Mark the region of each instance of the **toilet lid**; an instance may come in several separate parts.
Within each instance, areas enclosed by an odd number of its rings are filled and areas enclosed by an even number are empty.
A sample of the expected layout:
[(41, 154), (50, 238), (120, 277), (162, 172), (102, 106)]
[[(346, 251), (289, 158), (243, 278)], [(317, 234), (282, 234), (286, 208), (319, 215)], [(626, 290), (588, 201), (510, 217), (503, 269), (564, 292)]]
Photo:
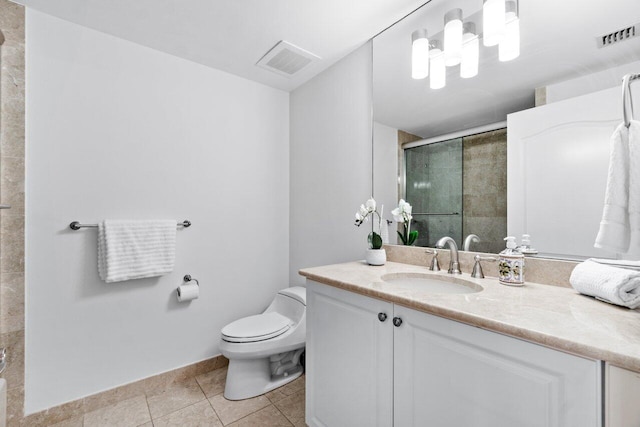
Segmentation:
[(290, 319), (276, 312), (271, 312), (262, 314), (246, 317), (233, 322), (224, 327), (221, 332), (223, 340), (231, 342), (252, 342), (266, 340), (280, 335), (286, 332), (290, 327)]

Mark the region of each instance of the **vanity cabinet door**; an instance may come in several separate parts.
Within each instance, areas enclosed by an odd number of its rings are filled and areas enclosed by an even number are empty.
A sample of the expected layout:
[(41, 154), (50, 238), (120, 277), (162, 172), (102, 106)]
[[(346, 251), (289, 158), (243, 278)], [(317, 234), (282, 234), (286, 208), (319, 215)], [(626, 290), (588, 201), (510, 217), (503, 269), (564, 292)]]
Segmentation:
[(640, 426), (640, 373), (633, 372), (628, 370), (616, 367), (611, 365), (607, 365), (606, 370), (606, 405), (605, 409), (606, 417), (606, 427), (636, 427)]
[(311, 427), (319, 426), (338, 427), (371, 426), (390, 427), (393, 422), (393, 304), (362, 296), (308, 280), (307, 284), (306, 399), (306, 423)]
[(394, 329), (394, 427), (410, 426), (539, 427), (543, 426), (570, 427), (601, 426), (601, 399), (600, 362), (584, 359), (513, 338), (395, 305), (395, 316), (402, 319), (402, 324)]

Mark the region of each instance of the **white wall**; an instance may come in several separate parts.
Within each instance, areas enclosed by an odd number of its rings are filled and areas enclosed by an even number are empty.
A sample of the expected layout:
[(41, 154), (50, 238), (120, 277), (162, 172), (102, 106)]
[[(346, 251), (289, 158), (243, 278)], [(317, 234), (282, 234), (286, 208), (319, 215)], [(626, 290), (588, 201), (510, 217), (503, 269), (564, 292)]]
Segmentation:
[(291, 93), (290, 168), (290, 279), (292, 283), (305, 283), (297, 273), (300, 268), (363, 259), (367, 246), (366, 236), (370, 230), (366, 226), (354, 227), (355, 214), (360, 204), (371, 196), (372, 140), (371, 132), (372, 120), (371, 89), (371, 47), (368, 43), (316, 77)]
[[(587, 75), (546, 86), (546, 102), (551, 103), (591, 93), (613, 87), (620, 87), (624, 75), (630, 73), (637, 73), (640, 68), (640, 61), (636, 61), (624, 65), (611, 68)], [(639, 94), (637, 83), (632, 86), (634, 98), (637, 90)]]
[[(27, 9), (27, 114), (26, 383), (26, 412), (30, 413), (219, 354), (219, 331), (228, 321), (264, 310), (278, 289), (288, 286), (289, 226), (289, 123), (288, 94), (271, 88), (109, 36)], [(98, 279), (96, 264), (96, 229), (68, 230), (70, 220), (93, 223), (105, 218), (170, 218), (191, 220), (194, 226), (177, 232), (177, 258), (174, 273), (159, 278), (107, 284)], [(200, 280), (201, 298), (188, 304), (176, 302), (174, 291), (187, 272)], [(324, 205), (322, 211), (332, 211), (336, 206)]]

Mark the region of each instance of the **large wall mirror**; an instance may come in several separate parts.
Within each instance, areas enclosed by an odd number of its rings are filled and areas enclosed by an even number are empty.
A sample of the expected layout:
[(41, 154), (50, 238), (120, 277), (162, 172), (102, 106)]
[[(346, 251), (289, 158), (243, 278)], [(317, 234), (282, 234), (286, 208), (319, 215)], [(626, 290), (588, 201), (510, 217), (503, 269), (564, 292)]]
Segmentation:
[[(520, 56), (507, 62), (500, 61), (498, 46), (483, 46), (482, 0), (432, 0), (373, 39), (374, 195), (388, 212), (402, 197), (413, 205), (414, 219), (412, 226), (420, 231), (419, 246), (432, 246), (437, 239), (445, 235), (453, 236), (461, 249), (468, 234), (476, 234), (481, 238), (468, 249), (480, 252), (498, 252), (503, 246), (502, 238), (509, 233), (529, 233), (541, 256), (577, 259), (593, 256), (616, 256), (592, 250), (603, 201), (608, 161), (608, 136), (622, 119), (621, 102), (617, 101), (623, 75), (630, 72), (640, 73), (640, 4), (637, 0), (585, 1), (521, 0), (516, 2), (520, 25)], [(425, 28), (431, 47), (436, 39), (442, 43), (445, 15), (456, 7), (462, 10), (463, 22), (474, 22), (480, 40), (478, 74), (470, 78), (460, 78), (460, 65), (447, 66), (445, 87), (430, 89), (431, 75), (422, 79), (412, 79), (412, 33)], [(530, 111), (547, 110), (547, 116), (556, 117), (571, 109), (579, 109), (583, 104), (589, 115), (566, 118), (573, 123), (590, 123), (586, 130), (574, 131), (570, 124), (558, 122), (539, 128), (527, 128), (529, 122), (546, 122), (543, 117), (521, 115)], [(591, 109), (579, 97), (614, 90), (617, 102), (592, 100), (600, 109)], [(512, 160), (515, 134), (523, 141), (536, 140), (536, 151), (532, 151), (530, 142), (516, 156), (531, 156), (532, 161)], [(564, 193), (576, 195), (564, 203), (555, 203), (560, 186)], [(577, 217), (583, 218), (588, 232), (571, 226)], [(579, 202), (588, 199), (593, 214), (583, 215), (584, 208)], [(579, 141), (594, 135), (600, 139), (591, 145)], [(603, 46), (603, 36), (614, 33), (611, 44)], [(634, 98), (640, 100), (640, 83), (635, 83)], [(594, 185), (586, 179), (595, 174)], [(636, 100), (636, 110), (640, 115), (640, 102)], [(535, 196), (548, 193), (549, 198)]]

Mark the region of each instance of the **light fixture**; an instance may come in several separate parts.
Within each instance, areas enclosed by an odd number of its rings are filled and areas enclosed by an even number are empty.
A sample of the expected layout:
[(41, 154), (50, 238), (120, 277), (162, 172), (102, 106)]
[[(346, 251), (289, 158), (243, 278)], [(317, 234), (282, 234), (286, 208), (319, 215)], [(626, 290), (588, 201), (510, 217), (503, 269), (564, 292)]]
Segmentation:
[[(480, 38), (485, 46), (498, 46), (499, 61), (508, 61), (518, 57), (520, 52), (519, 0), (483, 0), (483, 8), (467, 17), (467, 22), (462, 23), (463, 11), (459, 8), (451, 9), (444, 16), (444, 28), (430, 37), (436, 40), (429, 41), (427, 30), (423, 28), (416, 30), (411, 34), (412, 46), (412, 66), (411, 74), (413, 79), (423, 79), (429, 77), (430, 81), (429, 86), (433, 89), (443, 88), (446, 84), (447, 67), (460, 65), (460, 77), (465, 79), (475, 77), (479, 72), (480, 48)], [(482, 20), (482, 33), (476, 31), (476, 25)]]
[(484, 46), (494, 46), (499, 44), (505, 35), (505, 0), (483, 0), (483, 42)]
[(462, 10), (458, 8), (447, 11), (444, 17), (444, 46), (445, 62), (446, 66), (454, 66), (459, 64), (461, 60), (462, 43), (463, 33)]
[(445, 55), (440, 46), (440, 42), (435, 39), (431, 45), (430, 53), (430, 89), (438, 89), (443, 88), (446, 84), (446, 74)]
[(503, 62), (517, 58), (520, 53), (520, 33), (519, 18), (517, 12), (517, 5), (515, 0), (508, 0), (506, 3), (506, 9), (505, 18), (506, 22), (505, 35), (503, 39), (499, 44), (499, 60)]
[(474, 22), (464, 23), (463, 38), (462, 55), (460, 67), (460, 76), (463, 78), (470, 78), (476, 76), (478, 73), (479, 57), (479, 37), (475, 33), (476, 31)]
[(425, 79), (429, 74), (429, 43), (426, 29), (420, 29), (413, 32), (411, 37), (412, 39), (412, 79)]

